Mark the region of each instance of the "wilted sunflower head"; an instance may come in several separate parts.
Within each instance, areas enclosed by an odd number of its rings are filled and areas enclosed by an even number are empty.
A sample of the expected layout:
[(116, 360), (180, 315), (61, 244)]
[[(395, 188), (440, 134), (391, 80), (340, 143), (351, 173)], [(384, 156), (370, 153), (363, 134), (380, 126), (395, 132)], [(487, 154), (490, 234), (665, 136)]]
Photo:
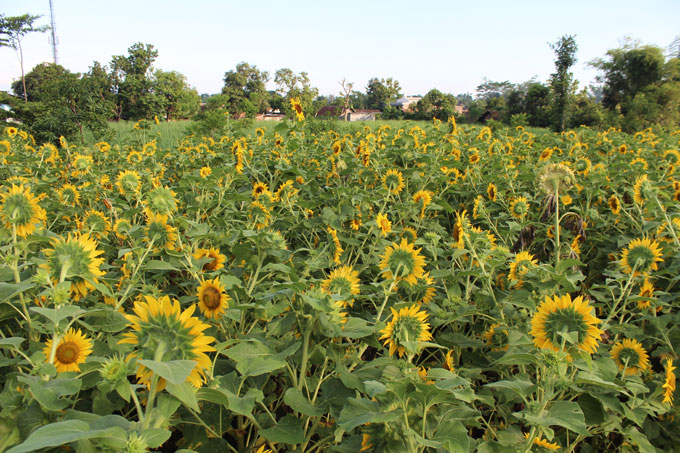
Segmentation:
[(558, 164), (548, 164), (542, 168), (538, 176), (538, 185), (543, 192), (547, 194), (552, 194), (557, 190), (562, 192), (570, 188), (575, 182), (574, 171), (564, 164), (560, 163)]
[(70, 280), (72, 285), (70, 289), (75, 302), (86, 295), (90, 290), (94, 289), (93, 283), (98, 283), (98, 278), (105, 273), (99, 269), (105, 260), (99, 257), (103, 252), (96, 249), (97, 243), (86, 234), (79, 236), (69, 236), (65, 239), (60, 236), (52, 241), (52, 249), (43, 250), (47, 262), (39, 266), (47, 271), (50, 278), (56, 284), (63, 281)]
[[(205, 372), (211, 368), (212, 363), (206, 352), (215, 351), (211, 345), (216, 339), (203, 333), (209, 326), (193, 316), (196, 304), (182, 311), (177, 300), (171, 301), (167, 295), (157, 298), (150, 296), (144, 296), (143, 300), (139, 300), (134, 303), (133, 314), (124, 315), (130, 324), (131, 331), (124, 334), (118, 344), (129, 344), (134, 346), (134, 351), (128, 355), (128, 359), (133, 358), (158, 361), (193, 360), (196, 364), (186, 380), (195, 387), (201, 387), (206, 380)], [(140, 363), (137, 369), (137, 381), (150, 387), (155, 374)], [(165, 386), (165, 381), (161, 378), (157, 389), (162, 390)]]
[(2, 204), (0, 204), (0, 219), (8, 229), (15, 228), (17, 236), (25, 237), (34, 232), (37, 224), (40, 224), (46, 220), (46, 212), (38, 204), (38, 198), (32, 194), (30, 188), (21, 185), (17, 186), (13, 184), (11, 188), (5, 193), (1, 194), (2, 200)]

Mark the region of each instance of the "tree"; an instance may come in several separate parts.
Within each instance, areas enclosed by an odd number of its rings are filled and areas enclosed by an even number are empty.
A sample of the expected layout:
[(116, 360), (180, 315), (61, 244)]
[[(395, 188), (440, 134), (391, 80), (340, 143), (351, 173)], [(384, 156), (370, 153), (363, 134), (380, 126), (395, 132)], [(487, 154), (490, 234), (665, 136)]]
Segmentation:
[(197, 113), (200, 107), (200, 98), (197, 91), (189, 86), (184, 75), (176, 71), (168, 71), (156, 70), (153, 74), (153, 93), (160, 98), (159, 104), (162, 108), (165, 119), (168, 120), (180, 118), (188, 118)]
[(556, 55), (555, 66), (557, 71), (551, 75), (550, 84), (552, 90), (554, 102), (553, 104), (555, 113), (557, 130), (563, 131), (565, 126), (573, 75), (569, 70), (576, 61), (575, 55), (578, 48), (573, 35), (563, 35), (558, 41), (549, 45)]
[(226, 95), (227, 109), (231, 114), (235, 114), (244, 112), (249, 116), (254, 116), (256, 113), (265, 111), (269, 107), (268, 100), (269, 95), (264, 84), (269, 80), (269, 74), (265, 71), (261, 71), (255, 66), (250, 66), (247, 62), (242, 62), (237, 65), (235, 70), (228, 71), (225, 75), (224, 80), (225, 85), (222, 90), (222, 94)]
[(495, 98), (505, 97), (508, 92), (513, 89), (514, 85), (508, 81), (498, 82), (488, 80), (484, 78), (482, 83), (476, 87), (477, 99), (488, 101)]
[(285, 110), (292, 111), (290, 107), (290, 100), (294, 98), (299, 99), (304, 111), (310, 111), (314, 100), (318, 95), (318, 89), (311, 86), (310, 80), (307, 73), (303, 71), (297, 74), (288, 68), (283, 68), (276, 71), (274, 79), (277, 86), (277, 93), (284, 98), (283, 106)]
[(347, 121), (350, 110), (354, 108), (352, 104), (352, 100), (351, 96), (353, 89), (353, 82), (348, 82), (344, 79), (339, 83), (343, 90), (339, 93), (342, 97), (343, 101), (343, 108), (344, 120)]
[(454, 115), (456, 104), (457, 106), (456, 98), (450, 94), (445, 94), (436, 89), (432, 89), (418, 102), (416, 107), (419, 119), (429, 119), (436, 118), (446, 122), (450, 117)]
[(550, 114), (551, 105), (550, 104), (550, 88), (539, 82), (532, 82), (528, 85), (525, 100), (525, 112), (528, 118), (528, 122), (530, 126), (539, 127), (548, 127), (551, 121)]
[(367, 100), (367, 108), (383, 110), (388, 105), (401, 97), (401, 88), (398, 81), (391, 78), (383, 79), (371, 78), (368, 83), (366, 90)]
[(157, 112), (163, 110), (159, 104), (160, 98), (154, 96), (153, 90), (152, 71), (152, 66), (158, 54), (153, 45), (137, 43), (128, 48), (128, 56), (113, 56), (110, 65), (110, 78), (111, 88), (115, 101), (116, 119), (131, 119), (150, 118)]
[(63, 66), (49, 62), (45, 62), (35, 66), (28, 74), (25, 74), (22, 80), (17, 80), (12, 83), (11, 87), (14, 94), (28, 102), (32, 102), (37, 101), (45, 96), (44, 90), (46, 90), (49, 82), (54, 79), (68, 72)]
[(47, 25), (38, 27), (34, 26), (34, 22), (42, 16), (25, 14), (20, 16), (12, 16), (6, 17), (0, 14), (0, 47), (10, 47), (16, 51), (18, 55), (20, 63), (22, 77), (24, 101), (28, 104), (28, 97), (25, 83), (24, 64), (23, 50), (21, 44), (23, 37), (30, 32), (44, 32), (50, 28)]

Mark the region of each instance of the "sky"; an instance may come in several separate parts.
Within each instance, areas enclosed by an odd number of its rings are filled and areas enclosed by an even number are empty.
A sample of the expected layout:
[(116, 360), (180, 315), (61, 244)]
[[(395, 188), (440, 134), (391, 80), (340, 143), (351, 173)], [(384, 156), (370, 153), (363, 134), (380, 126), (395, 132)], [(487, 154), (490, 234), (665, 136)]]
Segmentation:
[[(322, 95), (339, 95), (341, 79), (352, 82), (355, 90), (365, 91), (368, 80), (372, 77), (397, 79), (405, 95), (425, 94), (432, 88), (451, 94), (474, 93), (477, 86), (485, 80), (520, 83), (533, 78), (546, 83), (554, 69), (555, 54), (549, 45), (564, 35), (574, 35), (578, 46), (577, 61), (572, 70), (581, 87), (594, 83), (598, 72), (587, 64), (594, 59), (605, 57), (607, 50), (620, 47), (626, 37), (665, 48), (680, 35), (680, 0), (648, 0), (644, 5), (638, 0), (561, 0), (411, 1), (355, 0), (331, 1), (319, 0), (287, 1), (181, 0), (53, 0), (58, 46), (58, 63), (73, 72), (86, 72), (95, 60), (108, 65), (113, 55), (126, 55), (128, 47), (138, 42), (153, 44), (159, 55), (154, 65), (158, 69), (180, 71), (199, 93), (216, 93), (221, 90), (225, 73), (243, 61), (271, 73), (268, 89), (274, 89), (273, 74), (282, 67), (306, 73)], [(30, 33), (22, 41), (26, 72), (41, 62), (53, 61), (49, 33)], [(35, 24), (50, 24), (49, 0), (0, 0), (0, 15), (13, 16), (29, 13), (43, 16)], [(0, 48), (0, 90), (9, 90), (13, 80), (20, 79), (20, 66), (15, 52), (9, 48)]]

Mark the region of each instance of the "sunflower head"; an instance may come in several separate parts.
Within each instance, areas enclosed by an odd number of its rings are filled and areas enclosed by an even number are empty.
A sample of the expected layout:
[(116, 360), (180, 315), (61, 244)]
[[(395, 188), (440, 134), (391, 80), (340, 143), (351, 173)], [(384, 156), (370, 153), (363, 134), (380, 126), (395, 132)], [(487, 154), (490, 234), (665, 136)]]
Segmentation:
[(125, 170), (120, 172), (117, 176), (116, 181), (116, 185), (118, 188), (120, 194), (126, 196), (131, 196), (139, 193), (141, 186), (141, 178), (138, 172), (129, 170)]
[(228, 306), (229, 301), (231, 300), (220, 283), (217, 277), (212, 280), (202, 280), (197, 290), (198, 306), (202, 313), (208, 318), (212, 318), (216, 320), (220, 318)]
[(386, 214), (380, 213), (376, 216), (376, 223), (381, 232), (382, 236), (387, 236), (387, 234), (391, 232), (392, 224), (388, 218)]
[(510, 267), (508, 279), (517, 281), (516, 287), (521, 288), (524, 283), (523, 277), (527, 274), (530, 269), (536, 266), (538, 262), (530, 252), (523, 251), (516, 254), (514, 261), (510, 263)]
[(176, 211), (178, 207), (178, 201), (175, 192), (170, 189), (169, 187), (159, 186), (152, 189), (146, 196), (145, 203), (147, 210), (154, 214), (159, 214), (170, 215)]
[(487, 194), (490, 201), (496, 201), (497, 194), (497, 190), (495, 184), (491, 183), (490, 182), (487, 188)]
[(147, 211), (147, 225), (145, 229), (146, 233), (145, 241), (149, 242), (153, 241), (154, 247), (154, 251), (157, 252), (162, 248), (170, 250), (174, 250), (178, 237), (176, 228), (168, 224), (168, 216), (163, 214), (156, 214)]
[(57, 190), (58, 197), (61, 204), (74, 207), (79, 204), (80, 198), (80, 194), (78, 190), (74, 185), (67, 183)]
[(97, 278), (105, 274), (99, 269), (105, 260), (99, 257), (103, 252), (96, 249), (97, 243), (87, 234), (72, 237), (69, 233), (68, 238), (58, 237), (52, 241), (52, 249), (42, 250), (48, 261), (39, 267), (47, 271), (48, 275), (55, 284), (67, 280), (71, 281), (71, 294), (76, 302), (94, 288), (93, 283), (99, 283)]
[(270, 210), (264, 205), (257, 200), (252, 202), (249, 207), (249, 212), (248, 216), (253, 223), (256, 229), (261, 229), (270, 224), (271, 218)]
[(403, 175), (400, 171), (393, 169), (389, 169), (385, 174), (382, 179), (382, 184), (391, 194), (396, 195), (400, 193), (403, 189), (405, 187)]
[(192, 256), (197, 260), (204, 258), (210, 258), (210, 260), (203, 264), (202, 270), (210, 272), (218, 270), (224, 268), (224, 264), (226, 261), (226, 256), (220, 253), (220, 250), (216, 248), (212, 248), (208, 249), (199, 248)]
[(561, 163), (559, 164), (548, 164), (542, 169), (538, 176), (538, 184), (542, 191), (547, 194), (553, 194), (557, 189), (561, 192), (566, 190), (574, 184), (575, 182), (574, 172), (566, 165)]
[(498, 323), (495, 323), (486, 330), (482, 336), (485, 341), (486, 345), (490, 347), (495, 351), (500, 351), (509, 349), (509, 345), (508, 341), (509, 335), (508, 330)]
[(291, 98), (290, 101), (290, 105), (296, 116), (297, 121), (301, 121), (305, 119), (302, 106), (301, 101), (299, 97), (295, 97), (297, 98)]
[(636, 239), (631, 241), (623, 252), (620, 264), (624, 272), (628, 274), (633, 273), (635, 276), (640, 275), (648, 275), (649, 273), (658, 269), (657, 263), (663, 261), (662, 254), (659, 243), (648, 238)]
[[(79, 365), (85, 362), (86, 358), (92, 353), (92, 341), (87, 338), (81, 331), (71, 328), (57, 344), (54, 356), (54, 364), (58, 373), (71, 371), (76, 372), (80, 371)], [(54, 345), (51, 338), (46, 341), (43, 353), (48, 361), (50, 359)]]
[(527, 198), (523, 197), (524, 196), (519, 196), (514, 199), (509, 206), (510, 214), (514, 217), (521, 220), (529, 213), (529, 204)]
[(620, 370), (625, 370), (625, 375), (636, 375), (650, 369), (649, 358), (648, 354), (640, 342), (634, 339), (624, 339), (615, 344), (612, 348), (610, 352), (611, 357), (616, 363)]
[(0, 221), (9, 229), (15, 228), (17, 236), (25, 237), (33, 233), (36, 228), (36, 224), (42, 224), (46, 219), (46, 212), (38, 204), (38, 198), (33, 195), (28, 187), (21, 185), (17, 186), (13, 184), (9, 190), (1, 195), (2, 201), (0, 205)]
[(564, 349), (567, 344), (571, 344), (579, 350), (592, 354), (596, 351), (599, 338), (603, 332), (596, 325), (602, 322), (592, 314), (593, 310), (587, 301), (584, 301), (581, 295), (572, 300), (570, 294), (562, 296), (547, 297), (540, 305), (531, 321), (531, 332), (535, 346), (542, 349), (548, 349), (556, 352)]
[(264, 193), (269, 191), (267, 184), (260, 182), (256, 182), (253, 186), (252, 193), (252, 197), (256, 199), (258, 198)]
[[(134, 351), (129, 355), (128, 359), (135, 357), (139, 359), (168, 361), (177, 360), (193, 360), (196, 364), (187, 379), (194, 387), (201, 387), (206, 380), (205, 372), (211, 368), (211, 361), (206, 352), (215, 351), (211, 345), (216, 339), (203, 333), (209, 326), (193, 316), (196, 304), (182, 311), (177, 300), (171, 301), (168, 296), (163, 296), (157, 299), (151, 296), (144, 296), (143, 300), (139, 300), (134, 303), (133, 314), (125, 315), (130, 324), (131, 331), (124, 334), (118, 344), (129, 344), (134, 346)], [(138, 382), (150, 386), (153, 379), (153, 372), (139, 363), (137, 370)], [(165, 381), (161, 377), (158, 389), (165, 388)]]
[(89, 209), (84, 215), (82, 219), (78, 224), (78, 227), (81, 232), (89, 233), (93, 237), (98, 240), (100, 240), (107, 235), (107, 233), (111, 231), (111, 226), (110, 222), (104, 214), (101, 211)]
[(424, 271), (425, 259), (420, 253), (421, 249), (415, 249), (414, 244), (409, 244), (406, 239), (402, 239), (400, 244), (393, 243), (387, 247), (384, 253), (381, 257), (380, 267), (386, 279), (404, 280), (410, 285), (415, 285), (418, 279), (423, 277)]
[(467, 231), (470, 227), (470, 222), (465, 209), (461, 212), (456, 212), (456, 221), (454, 225), (452, 234), (455, 247), (460, 249), (464, 248), (465, 244), (465, 239), (469, 233)]
[(647, 175), (642, 175), (636, 179), (634, 186), (634, 195), (633, 200), (639, 205), (643, 205), (645, 201), (647, 194), (653, 190), (653, 187), (651, 183), (648, 179)]
[(620, 214), (621, 208), (621, 203), (617, 196), (615, 195), (611, 195), (611, 196), (608, 200), (608, 204), (613, 214), (618, 215)]
[(353, 296), (359, 294), (360, 290), (359, 285), (360, 283), (358, 271), (353, 270), (351, 266), (341, 266), (330, 273), (329, 277), (322, 282), (321, 287), (324, 292), (328, 294), (337, 296), (346, 299), (339, 301), (343, 307), (352, 306), (354, 302)]
[(391, 357), (396, 351), (401, 359), (404, 354), (413, 355), (419, 352), (422, 348), (421, 342), (428, 341), (432, 339), (430, 332), (430, 325), (427, 321), (428, 314), (424, 311), (421, 311), (421, 306), (414, 304), (409, 307), (404, 307), (398, 311), (391, 307), (392, 318), (385, 328), (379, 331), (383, 335), (378, 339), (384, 341), (384, 345), (389, 347), (389, 353)]

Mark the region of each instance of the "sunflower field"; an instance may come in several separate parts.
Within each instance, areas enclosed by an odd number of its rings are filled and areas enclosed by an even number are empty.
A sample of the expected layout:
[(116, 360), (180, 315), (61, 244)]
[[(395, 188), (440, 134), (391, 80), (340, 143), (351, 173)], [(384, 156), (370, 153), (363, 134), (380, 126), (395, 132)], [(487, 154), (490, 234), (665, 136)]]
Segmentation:
[(22, 130), (4, 128), (0, 145), (0, 452), (16, 453), (33, 451), (136, 452), (151, 450), (191, 452), (347, 452), (670, 451), (680, 446), (674, 398), (680, 336), (680, 178), (680, 133), (573, 130), (561, 134), (540, 130), (457, 127), (455, 121), (357, 128), (348, 134), (312, 129), (299, 110), (297, 118), (244, 136), (186, 137), (172, 147), (160, 148), (152, 125), (122, 144), (38, 144)]

